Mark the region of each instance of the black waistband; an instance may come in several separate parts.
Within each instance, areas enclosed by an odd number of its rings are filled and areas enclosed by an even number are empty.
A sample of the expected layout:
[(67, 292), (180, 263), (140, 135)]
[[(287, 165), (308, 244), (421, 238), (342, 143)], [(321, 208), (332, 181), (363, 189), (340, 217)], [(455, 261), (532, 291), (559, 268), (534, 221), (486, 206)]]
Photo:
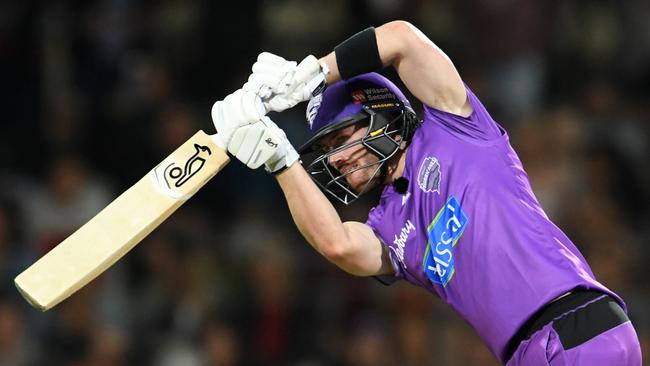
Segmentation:
[[(577, 312), (570, 313), (558, 320), (562, 315), (600, 297), (608, 301), (598, 301), (595, 303), (603, 303), (594, 308), (598, 313), (595, 319), (599, 320), (595, 322), (591, 322), (589, 329), (580, 330), (563, 327), (556, 329), (562, 341), (564, 338), (571, 339), (572, 344), (578, 345), (580, 340), (584, 339), (585, 341), (600, 333), (628, 320), (625, 313), (615, 300), (608, 295), (601, 292), (592, 290), (576, 289), (569, 294), (546, 305), (539, 310), (525, 322), (509, 342), (506, 348), (504, 362), (508, 362), (521, 342), (528, 339), (536, 332), (552, 321), (554, 321), (554, 328), (556, 328), (556, 322), (571, 322), (572, 319), (564, 319), (577, 316)], [(575, 333), (581, 331), (581, 335)], [(563, 344), (567, 348), (572, 348)]]

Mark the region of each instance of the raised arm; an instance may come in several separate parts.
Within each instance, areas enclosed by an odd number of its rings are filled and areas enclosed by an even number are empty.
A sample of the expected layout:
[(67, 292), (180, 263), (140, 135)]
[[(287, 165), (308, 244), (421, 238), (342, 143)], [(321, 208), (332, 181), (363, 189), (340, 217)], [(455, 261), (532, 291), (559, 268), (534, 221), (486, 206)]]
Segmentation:
[[(427, 105), (456, 114), (467, 116), (472, 112), (463, 83), (450, 59), (434, 44), (415, 27), (405, 21), (393, 21), (373, 30), (370, 44), (367, 37), (360, 39), (355, 36), (344, 42), (347, 60), (362, 61), (368, 49), (374, 50), (375, 58), (365, 63), (377, 68), (393, 65), (406, 86), (414, 96)], [(369, 226), (354, 222), (343, 223), (334, 208), (300, 164), (294, 164), (276, 177), (284, 193), (295, 223), (308, 242), (321, 254), (347, 272), (357, 275), (374, 275), (391, 273), (393, 269), (387, 251)], [(308, 99), (322, 80), (331, 85), (341, 78), (340, 62), (343, 56), (335, 51), (318, 60), (310, 55), (297, 65), (278, 56), (267, 53), (260, 54), (247, 83), (242, 87), (245, 91), (254, 93), (260, 97), (267, 111), (282, 111)], [(360, 66), (358, 73), (374, 71)], [(351, 77), (349, 69), (344, 76)]]
[[(449, 57), (416, 27), (407, 22), (399, 20), (387, 23), (375, 29), (375, 36), (380, 59), (383, 66), (394, 66), (405, 85), (414, 96), (422, 102), (430, 106), (455, 114), (466, 116), (471, 113), (472, 107), (467, 101), (466, 93), (462, 80)], [(327, 76), (327, 83), (331, 84), (341, 79), (338, 66), (336, 54), (332, 52), (318, 60), (327, 66), (330, 72)]]
[(310, 98), (321, 81), (326, 80), (326, 84), (331, 84), (341, 79), (340, 63), (344, 60), (348, 78), (363, 73), (374, 71), (382, 67), (391, 65), (396, 68), (399, 76), (411, 93), (423, 103), (432, 107), (462, 116), (469, 116), (472, 111), (463, 82), (450, 58), (418, 29), (408, 22), (398, 20), (387, 23), (377, 28), (369, 28), (349, 38), (337, 46), (334, 51), (319, 59), (311, 55), (306, 57), (299, 65), (267, 52), (261, 53), (253, 67), (252, 73), (243, 89), (258, 94), (262, 99), (267, 110), (280, 112)]

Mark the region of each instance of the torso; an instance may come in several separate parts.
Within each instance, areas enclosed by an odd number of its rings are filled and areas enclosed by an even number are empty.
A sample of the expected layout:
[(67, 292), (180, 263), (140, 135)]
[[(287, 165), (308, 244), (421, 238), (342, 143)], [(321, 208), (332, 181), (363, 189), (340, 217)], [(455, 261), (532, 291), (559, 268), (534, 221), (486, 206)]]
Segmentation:
[(501, 360), (505, 344), (529, 316), (548, 302), (577, 287), (598, 289), (611, 294), (609, 290), (596, 281), (586, 261), (573, 244), (548, 218), (535, 198), (519, 158), (509, 144), (508, 136), (491, 118), (480, 102), (468, 88), (468, 98), (474, 110), (469, 117), (465, 118), (426, 107), (424, 120), (407, 151), (403, 177), (410, 181), (407, 194), (398, 194), (391, 185), (385, 188), (379, 204), (370, 212), (368, 223), (387, 246), (396, 270), (396, 279), (404, 279), (437, 295), (472, 325), (494, 354)]

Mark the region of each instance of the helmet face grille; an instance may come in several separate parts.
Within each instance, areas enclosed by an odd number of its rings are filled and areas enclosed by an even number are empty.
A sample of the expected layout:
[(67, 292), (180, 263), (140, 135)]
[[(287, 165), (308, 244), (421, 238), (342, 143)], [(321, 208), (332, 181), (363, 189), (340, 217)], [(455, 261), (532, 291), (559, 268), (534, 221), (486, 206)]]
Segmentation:
[[(314, 181), (328, 194), (346, 204), (353, 202), (361, 195), (384, 181), (387, 173), (387, 161), (409, 143), (419, 123), (409, 101), (402, 92), (392, 81), (377, 73), (366, 73), (329, 85), (323, 93), (311, 99), (307, 108), (307, 117), (311, 138), (298, 149), (305, 166)], [(342, 174), (329, 162), (336, 153), (360, 144), (370, 152), (378, 157), (378, 161)], [(323, 138), (352, 125), (369, 126), (365, 135), (356, 141), (349, 141), (328, 151), (321, 146)], [(367, 169), (365, 177), (371, 177), (365, 185), (354, 190), (347, 182), (348, 176), (360, 169)]]
[[(376, 186), (372, 183), (378, 180), (383, 182), (386, 172), (386, 161), (396, 154), (404, 142), (408, 142), (417, 125), (415, 114), (409, 109), (398, 104), (393, 108), (377, 111), (365, 105), (361, 113), (338, 123), (333, 123), (326, 129), (315, 134), (314, 138), (300, 148), (301, 153), (308, 151), (303, 156), (307, 162), (310, 156), (313, 160), (306, 164), (306, 170), (318, 186), (325, 192), (339, 201), (347, 205), (353, 202), (362, 194)], [(339, 152), (361, 144), (380, 159), (375, 162), (369, 163), (342, 174), (330, 164), (330, 158)], [(368, 120), (368, 128), (364, 136), (357, 140), (351, 141), (327, 151), (323, 150), (319, 142), (326, 136), (342, 129), (354, 123), (362, 123)], [(374, 169), (370, 178), (358, 192), (353, 189), (346, 180), (348, 176), (362, 169)]]

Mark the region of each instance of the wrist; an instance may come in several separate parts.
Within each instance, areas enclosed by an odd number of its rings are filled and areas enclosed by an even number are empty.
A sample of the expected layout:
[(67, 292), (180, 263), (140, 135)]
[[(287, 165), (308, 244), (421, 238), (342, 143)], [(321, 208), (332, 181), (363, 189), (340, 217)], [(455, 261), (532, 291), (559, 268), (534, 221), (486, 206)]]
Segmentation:
[(312, 97), (316, 96), (324, 92), (328, 84), (328, 76), (330, 73), (330, 69), (327, 63), (317, 60), (320, 67), (320, 74), (314, 79), (319, 81), (318, 85), (312, 89), (310, 95)]
[(325, 78), (327, 85), (330, 85), (342, 79), (341, 78), (336, 61), (336, 57), (334, 52), (330, 52), (330, 53), (326, 55), (319, 59), (319, 64), (320, 62), (322, 68), (326, 68), (327, 72), (325, 75)]
[(281, 144), (276, 153), (276, 154), (265, 163), (265, 170), (269, 173), (276, 175), (279, 174), (290, 167), (298, 161), (299, 161), (299, 155), (286, 138)]

